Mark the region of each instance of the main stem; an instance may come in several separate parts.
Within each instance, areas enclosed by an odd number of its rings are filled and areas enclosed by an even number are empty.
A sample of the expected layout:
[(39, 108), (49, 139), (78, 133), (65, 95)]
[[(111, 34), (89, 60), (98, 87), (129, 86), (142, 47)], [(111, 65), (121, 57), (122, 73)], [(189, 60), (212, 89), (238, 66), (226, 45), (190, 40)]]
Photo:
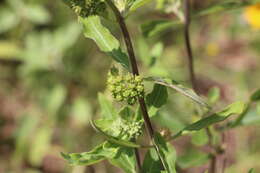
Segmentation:
[(190, 5), (189, 0), (184, 0), (184, 6), (185, 18), (184, 33), (185, 43), (188, 59), (188, 63), (190, 79), (193, 89), (197, 92), (198, 92), (197, 81), (196, 83), (196, 78), (194, 70), (194, 59), (191, 45), (190, 38), (190, 31), (189, 33), (190, 27), (190, 21), (191, 23), (190, 16)]
[[(116, 17), (117, 21), (120, 26), (124, 39), (129, 57), (132, 69), (132, 73), (135, 75), (139, 75), (139, 72), (135, 55), (134, 51), (133, 46), (130, 35), (124, 20), (120, 12), (111, 0), (106, 0), (106, 1), (113, 11)], [(138, 100), (142, 113), (143, 117), (146, 127), (148, 133), (151, 141), (155, 148), (164, 168), (165, 168), (165, 165), (160, 154), (158, 145), (155, 143), (154, 136), (154, 130), (148, 113), (146, 104), (144, 98), (141, 98), (141, 96)]]

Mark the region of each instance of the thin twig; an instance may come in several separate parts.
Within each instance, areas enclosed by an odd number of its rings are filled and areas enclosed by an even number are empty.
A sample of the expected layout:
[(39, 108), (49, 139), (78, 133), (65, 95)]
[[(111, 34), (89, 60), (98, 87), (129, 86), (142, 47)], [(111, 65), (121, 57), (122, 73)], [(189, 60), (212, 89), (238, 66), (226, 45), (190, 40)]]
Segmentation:
[[(135, 75), (139, 75), (139, 72), (135, 55), (131, 39), (130, 35), (125, 23), (124, 19), (121, 14), (120, 12), (111, 0), (106, 0), (106, 1), (111, 8), (115, 15), (118, 23), (119, 24), (123, 35), (130, 61), (132, 69), (132, 73)], [(139, 97), (141, 98), (138, 99), (146, 127), (148, 133), (152, 143), (153, 144), (158, 155), (164, 168), (166, 168), (166, 167), (159, 151), (159, 148), (156, 143), (154, 139), (154, 129), (153, 129), (151, 121), (149, 117), (146, 104), (144, 98)]]
[[(185, 44), (188, 57), (188, 63), (190, 79), (192, 86), (196, 93), (198, 93), (199, 92), (197, 84), (196, 76), (194, 70), (194, 60), (191, 43), (190, 38), (190, 25), (191, 21), (190, 12), (190, 4), (189, 0), (184, 0), (184, 6), (185, 20), (184, 30)], [(217, 169), (216, 164), (218, 159), (217, 155), (214, 154), (211, 159), (210, 164), (209, 173), (216, 173), (217, 171)], [(213, 142), (213, 136), (209, 128), (206, 128), (206, 130), (209, 140), (209, 146), (213, 149), (215, 149)]]
[(191, 20), (190, 17), (190, 5), (189, 0), (184, 0), (184, 4), (185, 20), (184, 30), (185, 44), (187, 52), (188, 59), (188, 63), (190, 79), (193, 88), (197, 93), (198, 91), (197, 85), (196, 78), (194, 70), (194, 61), (192, 49), (190, 39), (190, 31), (189, 33)]
[(140, 153), (139, 155), (139, 151), (136, 147), (135, 150), (135, 155), (137, 163), (137, 172), (141, 172), (142, 167), (141, 162)]

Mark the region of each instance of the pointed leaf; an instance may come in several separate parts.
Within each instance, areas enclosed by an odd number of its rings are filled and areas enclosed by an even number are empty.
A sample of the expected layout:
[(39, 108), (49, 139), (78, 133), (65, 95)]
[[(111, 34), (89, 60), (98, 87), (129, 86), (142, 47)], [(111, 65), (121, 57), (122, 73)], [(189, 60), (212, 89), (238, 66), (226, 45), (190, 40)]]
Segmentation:
[(80, 153), (75, 153), (69, 154), (61, 153), (62, 157), (66, 160), (69, 161), (70, 164), (75, 165), (82, 165), (86, 166), (90, 165), (95, 164), (103, 160), (108, 159), (114, 158), (117, 154), (119, 149), (119, 147), (108, 142), (104, 142), (104, 143), (98, 146), (92, 150), (88, 152)]
[(100, 17), (96, 16), (89, 16), (91, 17), (84, 18), (80, 18), (81, 23), (83, 24), (85, 37), (89, 38), (95, 41), (96, 45), (97, 44), (101, 51), (108, 53), (113, 59), (122, 65), (126, 68), (129, 69), (129, 63), (127, 55), (120, 49), (120, 45), (118, 40), (111, 34), (109, 30), (102, 25)]
[(225, 120), (230, 116), (234, 114), (242, 114), (246, 107), (246, 104), (242, 102), (236, 102), (230, 105), (222, 111), (217, 113), (215, 113), (194, 123), (189, 125), (172, 137), (174, 139), (186, 133), (190, 133), (194, 131), (198, 131), (211, 125)]
[(191, 99), (202, 106), (206, 107), (210, 109), (210, 106), (199, 96), (191, 89), (183, 86), (175, 81), (167, 79), (167, 81), (163, 79), (159, 78), (149, 77), (151, 78), (146, 78), (146, 80), (155, 82), (157, 84), (169, 87), (169, 88), (173, 89), (182, 94)]
[(135, 0), (131, 6), (130, 9), (130, 11), (134, 11), (142, 6), (152, 0)]

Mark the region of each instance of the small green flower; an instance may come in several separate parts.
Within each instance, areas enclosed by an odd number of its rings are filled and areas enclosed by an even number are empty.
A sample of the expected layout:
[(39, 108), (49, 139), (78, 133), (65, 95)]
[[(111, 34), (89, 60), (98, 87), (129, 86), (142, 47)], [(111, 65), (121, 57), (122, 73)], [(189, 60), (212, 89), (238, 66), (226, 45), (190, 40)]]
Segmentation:
[(87, 17), (93, 15), (97, 15), (103, 13), (106, 9), (106, 3), (101, 0), (64, 0), (66, 4), (68, 4), (73, 11), (78, 15), (82, 17)]
[(137, 122), (122, 122), (121, 126), (121, 130), (122, 138), (129, 139), (129, 140), (138, 138), (142, 133), (142, 128), (143, 122), (139, 121)]
[(119, 95), (117, 95), (116, 98), (117, 101), (123, 101), (123, 97)]
[[(125, 75), (120, 75), (118, 71), (116, 72), (118, 73), (113, 73), (111, 69), (108, 75), (107, 86), (109, 90), (112, 94), (116, 101), (125, 101), (130, 105), (132, 105), (136, 103), (138, 97), (143, 97), (144, 95), (144, 87), (142, 78), (140, 76), (136, 76), (130, 73), (129, 73)], [(113, 70), (114, 72), (115, 70), (115, 69)]]

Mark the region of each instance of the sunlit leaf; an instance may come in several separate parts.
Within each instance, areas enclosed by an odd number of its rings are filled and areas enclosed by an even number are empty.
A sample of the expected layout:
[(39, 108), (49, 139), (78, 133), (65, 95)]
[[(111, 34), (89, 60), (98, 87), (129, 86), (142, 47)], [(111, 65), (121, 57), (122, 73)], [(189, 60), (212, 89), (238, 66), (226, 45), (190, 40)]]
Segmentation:
[(194, 123), (189, 125), (179, 132), (173, 136), (173, 140), (174, 139), (186, 133), (190, 133), (194, 131), (198, 131), (211, 125), (225, 120), (230, 116), (234, 114), (242, 114), (246, 107), (246, 104), (242, 102), (235, 102), (220, 112), (216, 113), (213, 114)]
[(119, 149), (119, 147), (108, 142), (105, 142), (96, 147), (92, 150), (88, 152), (78, 153), (73, 153), (69, 154), (61, 153), (62, 157), (70, 163), (70, 164), (75, 165), (82, 165), (86, 166), (90, 165), (95, 164), (103, 160), (108, 159), (114, 158), (117, 154)]
[(96, 45), (97, 44), (101, 51), (105, 52), (111, 56), (116, 61), (121, 64), (126, 68), (128, 69), (129, 68), (129, 64), (127, 55), (120, 49), (120, 44), (118, 40), (112, 35), (108, 29), (104, 27), (101, 23), (100, 17), (96, 16), (89, 16), (91, 17), (84, 18), (80, 18), (80, 20), (83, 25), (83, 30), (85, 37), (89, 38), (95, 41)]
[(210, 108), (210, 106), (199, 96), (191, 89), (183, 86), (175, 81), (169, 80), (166, 81), (166, 80), (159, 78), (149, 77), (151, 78), (146, 78), (146, 80), (155, 82), (157, 84), (165, 86), (175, 90), (180, 93), (191, 99), (197, 103), (205, 107)]
[(147, 3), (151, 1), (152, 0), (135, 0), (131, 6), (130, 9), (130, 11), (134, 11)]

